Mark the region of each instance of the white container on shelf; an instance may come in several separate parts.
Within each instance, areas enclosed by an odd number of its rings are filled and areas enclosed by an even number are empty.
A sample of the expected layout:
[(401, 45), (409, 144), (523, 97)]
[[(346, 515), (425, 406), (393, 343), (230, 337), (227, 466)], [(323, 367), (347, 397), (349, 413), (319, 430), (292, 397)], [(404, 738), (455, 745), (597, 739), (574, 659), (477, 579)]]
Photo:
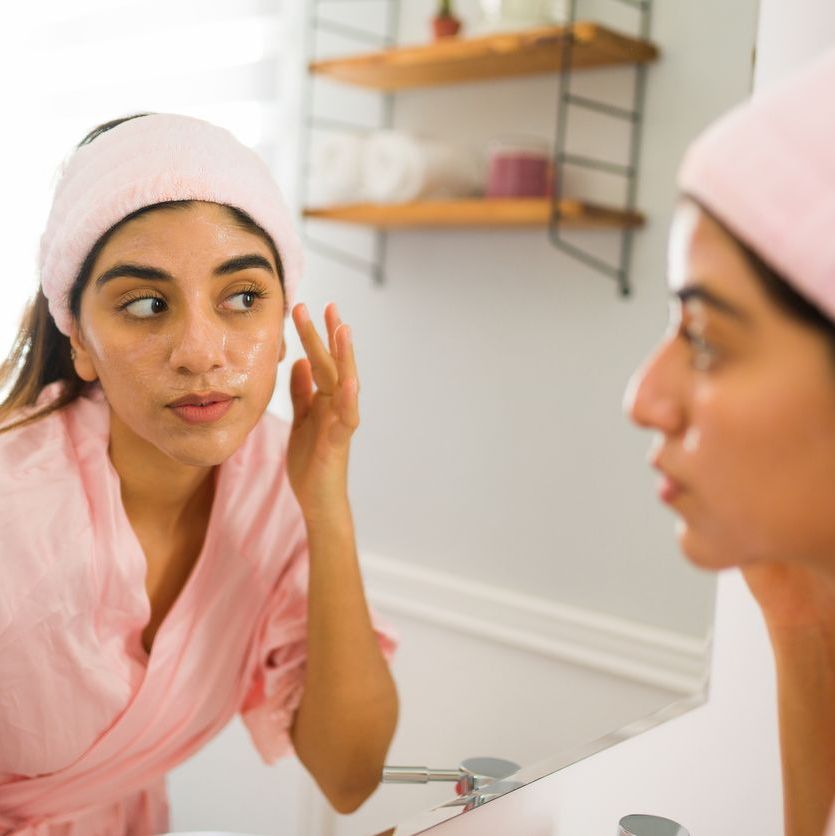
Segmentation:
[(563, 23), (567, 18), (568, 0), (480, 0), (482, 19), (476, 23), (474, 30), (476, 34), (486, 34), (502, 31), (511, 31)]

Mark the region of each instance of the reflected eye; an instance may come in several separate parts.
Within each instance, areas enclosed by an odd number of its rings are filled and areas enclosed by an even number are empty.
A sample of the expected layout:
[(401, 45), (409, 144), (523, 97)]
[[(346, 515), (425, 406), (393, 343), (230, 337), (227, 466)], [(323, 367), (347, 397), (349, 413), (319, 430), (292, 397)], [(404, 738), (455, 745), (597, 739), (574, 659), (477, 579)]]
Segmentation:
[(165, 302), (161, 297), (155, 296), (147, 296), (131, 300), (122, 305), (119, 309), (128, 311), (130, 315), (140, 319), (150, 318), (166, 310), (166, 306)]
[(700, 370), (707, 370), (713, 366), (718, 358), (718, 351), (716, 347), (705, 339), (702, 335), (687, 331), (683, 331), (683, 336), (691, 348), (692, 352), (692, 362), (694, 367)]
[(668, 305), (668, 316), (666, 330), (666, 335), (671, 336), (677, 334), (680, 330), (683, 317), (682, 307), (678, 299), (671, 299)]
[(226, 303), (232, 310), (242, 312), (248, 312), (254, 309), (259, 299), (263, 298), (265, 294), (254, 288), (251, 288), (231, 295), (227, 298)]

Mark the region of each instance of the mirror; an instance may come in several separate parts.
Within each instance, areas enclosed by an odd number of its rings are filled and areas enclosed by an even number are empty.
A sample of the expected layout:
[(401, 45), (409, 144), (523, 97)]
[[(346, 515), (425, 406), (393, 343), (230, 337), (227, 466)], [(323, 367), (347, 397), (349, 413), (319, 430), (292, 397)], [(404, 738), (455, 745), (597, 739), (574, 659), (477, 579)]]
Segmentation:
[[(688, 142), (706, 123), (749, 93), (757, 1), (695, 3), (656, 3), (649, 33), (662, 55), (648, 70), (637, 203), (648, 222), (634, 237), (631, 298), (622, 299), (613, 281), (551, 246), (544, 228), (409, 229), (386, 234), (381, 257), (383, 283), (310, 245), (302, 297), (316, 313), (334, 298), (353, 329), (362, 384), (362, 424), (352, 454), (351, 493), (369, 600), (402, 639), (394, 665), (401, 698), (401, 722), (387, 761), (392, 765), (452, 770), (468, 758), (500, 758), (522, 764), (521, 772), (500, 779), (510, 790), (704, 700), (715, 578), (690, 568), (678, 554), (671, 515), (659, 504), (645, 457), (650, 438), (629, 426), (619, 406), (627, 379), (663, 331), (666, 322), (665, 253), (677, 165)], [(235, 775), (251, 789), (257, 774), (259, 797), (307, 807), (286, 830), (347, 836), (382, 831), (399, 821), (398, 833), (416, 832), (425, 823), (460, 813), (465, 806), (441, 807), (455, 796), (453, 783), (385, 785), (354, 816), (338, 817), (284, 764), (281, 782), (257, 760), (238, 726), (199, 762), (179, 766), (170, 780), (175, 825), (193, 794), (206, 817), (213, 802), (204, 787), (227, 769), (223, 809), (229, 809)], [(302, 119), (318, 113), (375, 127), (385, 115), (385, 99), (343, 85), (305, 78), (300, 44), (311, 34), (301, 10), (383, 33), (386, 8), (398, 6), (397, 42), (426, 43), (433, 3), (308, 2), (284, 5), (288, 57), (281, 88), (286, 116), (279, 149), (270, 144), (267, 121), (250, 120), (238, 136), (270, 157), (288, 191), (324, 130), (303, 131)], [(479, 147), (511, 133), (552, 141), (556, 122), (557, 77), (548, 74), (399, 92), (390, 99), (392, 123), (397, 129)], [(93, 124), (125, 111), (169, 108), (230, 124), (234, 110), (186, 99), (186, 85), (139, 97), (144, 78), (118, 89), (101, 84), (80, 108), (70, 89), (54, 89), (43, 118), (51, 126), (31, 140), (32, 177), (18, 190), (27, 228), (37, 229), (52, 185), (45, 176)], [(569, 150), (626, 164), (628, 127), (592, 112), (573, 113)], [(632, 96), (632, 68), (613, 67), (573, 74), (573, 92), (621, 106)], [(371, 261), (380, 241), (367, 230), (308, 220), (308, 236)], [(565, 168), (564, 193), (618, 206), (625, 200), (622, 179)], [(636, 31), (635, 9), (615, 0), (580, 3), (580, 14), (625, 32)], [(617, 260), (618, 232), (583, 230), (570, 239), (608, 261)], [(331, 31), (314, 44), (317, 58), (372, 50)], [(271, 833), (270, 813), (241, 825), (254, 804), (243, 791), (228, 828)], [(289, 351), (272, 409), (287, 418), (286, 371), (302, 352), (297, 344)], [(0, 325), (7, 345), (22, 301), (32, 290), (22, 285)], [(482, 14), (476, 0), (455, 3), (467, 30)], [(20, 274), (30, 275), (30, 253), (20, 250)], [(80, 24), (67, 50), (85, 48)], [(229, 74), (230, 85), (250, 83), (241, 75)], [(81, 87), (82, 67), (68, 83)], [(223, 827), (219, 816), (203, 828)]]
[[(665, 256), (677, 167), (688, 142), (703, 126), (750, 92), (757, 11), (754, 0), (733, 6), (697, 4), (658, 4), (652, 11), (651, 38), (662, 54), (648, 69), (637, 205), (648, 222), (634, 237), (631, 298), (619, 298), (615, 282), (551, 247), (544, 229), (450, 228), (396, 230), (386, 234), (381, 285), (348, 262), (311, 247), (307, 277), (313, 309), (339, 297), (355, 329), (363, 387), (363, 420), (352, 465), (352, 492), (369, 599), (402, 635), (394, 667), (401, 695), (401, 723), (388, 759), (392, 765), (448, 770), (471, 756), (505, 758), (523, 765), (522, 780), (531, 780), (704, 700), (715, 578), (690, 567), (677, 551), (673, 517), (658, 500), (646, 454), (651, 438), (628, 424), (620, 405), (627, 379), (663, 332), (666, 320)], [(480, 148), (507, 133), (552, 139), (557, 111), (554, 74), (396, 91), (390, 101), (396, 129)], [(397, 820), (399, 834), (462, 811), (462, 805), (409, 818), (455, 797), (453, 783), (385, 784), (357, 814), (331, 823), (338, 836), (382, 831)], [(628, 163), (628, 128), (606, 115), (572, 110), (566, 150), (615, 162)], [(381, 96), (317, 76), (310, 87), (309, 114), (375, 126)], [(633, 68), (613, 67), (572, 74), (572, 92), (616, 105), (632, 101)], [(563, 191), (617, 206), (625, 200), (622, 179), (566, 166)], [(305, 226), (310, 239), (374, 260), (373, 233), (311, 219)], [(623, 32), (637, 32), (636, 10), (612, 1), (580, 4), (580, 18), (594, 17)], [(400, 4), (399, 43), (426, 43), (426, 4)], [(573, 232), (571, 240), (609, 262), (617, 259), (617, 232)], [(314, 43), (316, 60), (367, 51), (339, 33), (321, 30)], [(478, 20), (477, 3), (455, 4), (464, 20)], [(315, 123), (308, 141), (323, 143), (332, 131)], [(342, 5), (322, 3), (321, 14), (338, 20)]]

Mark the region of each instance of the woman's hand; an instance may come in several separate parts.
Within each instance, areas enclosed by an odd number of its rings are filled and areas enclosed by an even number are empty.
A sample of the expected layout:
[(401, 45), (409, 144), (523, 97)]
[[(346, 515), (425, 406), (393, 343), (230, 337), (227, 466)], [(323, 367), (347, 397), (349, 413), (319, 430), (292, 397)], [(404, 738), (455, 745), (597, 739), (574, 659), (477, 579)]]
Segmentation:
[(358, 383), (350, 331), (342, 322), (333, 303), (325, 311), (329, 349), (322, 343), (304, 305), (295, 305), (292, 316), (307, 356), (293, 364), (290, 386), (294, 415), (288, 450), (288, 469), (291, 486), (300, 504), (307, 529), (309, 554), (307, 638), (304, 691), (290, 731), (296, 753), (335, 808), (342, 813), (352, 812), (376, 789), (397, 721), (397, 693), (374, 630), (364, 594), (347, 491), (347, 468), (350, 440), (358, 424)]
[(325, 317), (329, 348), (324, 346), (304, 304), (294, 306), (292, 316), (306, 354), (293, 365), (290, 386), (294, 415), (288, 450), (288, 472), (291, 485), (307, 521), (326, 518), (335, 511), (347, 507), (347, 475), (350, 441), (359, 423), (358, 404), (359, 387), (350, 329), (340, 318), (335, 303), (326, 306)]

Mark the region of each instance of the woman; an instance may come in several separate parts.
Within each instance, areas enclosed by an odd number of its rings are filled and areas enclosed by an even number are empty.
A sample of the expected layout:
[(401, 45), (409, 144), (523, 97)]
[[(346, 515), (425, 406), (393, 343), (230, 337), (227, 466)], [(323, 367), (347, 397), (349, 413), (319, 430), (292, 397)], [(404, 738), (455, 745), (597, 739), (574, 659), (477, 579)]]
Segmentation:
[(374, 629), (364, 600), (347, 492), (348, 445), (358, 424), (358, 381), (349, 329), (332, 304), (326, 309), (327, 348), (302, 304), (291, 309), (306, 356), (293, 366), (290, 383), (294, 414), (292, 427), (265, 412), (286, 350), (283, 327), (301, 271), (301, 247), (283, 199), (264, 162), (218, 126), (175, 114), (141, 114), (105, 124), (88, 134), (64, 166), (40, 248), (41, 287), (1, 374), (9, 393), (0, 409), (0, 807), (0, 833), (144, 834), (168, 830), (165, 773), (200, 748), (239, 711), (260, 754), (270, 764), (292, 747), (337, 811), (354, 810), (375, 788), (397, 719), (396, 693), (385, 658), (394, 648), (390, 637)]
[(697, 139), (686, 155), (678, 180), (683, 197), (675, 215), (670, 240), (669, 281), (676, 305), (670, 331), (631, 383), (626, 400), (632, 420), (658, 433), (650, 458), (661, 474), (659, 496), (677, 513), (677, 534), (683, 552), (695, 565), (712, 570), (740, 566), (768, 624), (777, 670), (786, 834), (793, 836), (820, 836), (835, 792), (835, 96), (835, 50), (779, 86), (731, 112)]

